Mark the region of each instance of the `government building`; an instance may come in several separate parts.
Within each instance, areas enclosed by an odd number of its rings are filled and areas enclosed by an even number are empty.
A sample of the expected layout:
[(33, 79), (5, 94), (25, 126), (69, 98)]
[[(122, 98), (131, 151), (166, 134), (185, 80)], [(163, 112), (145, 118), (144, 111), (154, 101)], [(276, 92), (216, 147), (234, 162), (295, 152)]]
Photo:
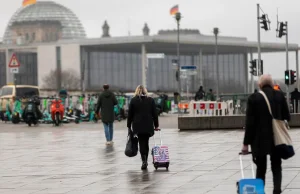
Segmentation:
[[(114, 91), (132, 92), (138, 84), (147, 83), (148, 90), (152, 92), (160, 91), (165, 92), (173, 92), (177, 91), (176, 71), (172, 62), (176, 58), (177, 48), (177, 30), (161, 30), (154, 35), (150, 34), (151, 28), (146, 23), (141, 28), (141, 35), (135, 36), (113, 37), (110, 33), (109, 21), (103, 21), (103, 31), (99, 33), (99, 38), (87, 38), (82, 24), (71, 10), (57, 3), (50, 1), (38, 1), (37, 3), (21, 8), (11, 17), (0, 45), (0, 86), (14, 82), (14, 77), (8, 66), (11, 56), (15, 53), (21, 65), (16, 76), (16, 84), (37, 85), (44, 89), (56, 90), (60, 87), (79, 90), (83, 89), (87, 91), (99, 90), (104, 83), (109, 83)], [(202, 84), (206, 89), (210, 88), (215, 91), (217, 79), (215, 49), (215, 37), (211, 35), (203, 35), (199, 30), (191, 29), (180, 29), (180, 65), (197, 66), (197, 74), (182, 80), (182, 88), (188, 87), (190, 91), (195, 92)], [(257, 51), (257, 42), (248, 41), (245, 37), (230, 37), (218, 36), (219, 80), (220, 94), (250, 92), (249, 83), (249, 67), (250, 56)], [(261, 51), (265, 53), (285, 51), (285, 44), (261, 42)], [(80, 87), (70, 86), (63, 80), (67, 78), (64, 73), (71, 72), (78, 82)], [(163, 53), (165, 57), (155, 59), (146, 57), (151, 53)], [(298, 53), (298, 44), (289, 44), (289, 51)], [(49, 84), (49, 74), (58, 84)]]

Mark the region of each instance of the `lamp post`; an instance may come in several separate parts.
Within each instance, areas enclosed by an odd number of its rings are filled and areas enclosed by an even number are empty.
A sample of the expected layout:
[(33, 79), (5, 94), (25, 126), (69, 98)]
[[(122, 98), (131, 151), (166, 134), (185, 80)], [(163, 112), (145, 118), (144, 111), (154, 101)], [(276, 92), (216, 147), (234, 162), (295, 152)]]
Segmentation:
[(175, 16), (175, 18), (177, 22), (177, 65), (178, 81), (178, 91), (180, 97), (181, 90), (181, 86), (180, 69), (180, 27), (181, 13), (179, 12), (177, 12)]
[(217, 80), (217, 85), (216, 83), (217, 87), (216, 89), (217, 101), (219, 98), (219, 66), (218, 51), (218, 40), (219, 28), (215, 27), (213, 30), (213, 32), (215, 36), (215, 49), (216, 65), (216, 70), (217, 76), (216, 74)]

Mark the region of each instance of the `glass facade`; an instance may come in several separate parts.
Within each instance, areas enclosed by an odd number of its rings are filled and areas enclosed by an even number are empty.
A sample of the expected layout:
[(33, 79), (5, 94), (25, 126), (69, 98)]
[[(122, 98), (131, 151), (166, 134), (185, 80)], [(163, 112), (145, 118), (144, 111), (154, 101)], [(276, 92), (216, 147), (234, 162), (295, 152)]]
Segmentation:
[(6, 86), (6, 61), (5, 52), (0, 52), (0, 87), (4, 86), (5, 84)]
[[(219, 55), (219, 90), (220, 94), (225, 93), (241, 93), (245, 92), (246, 82), (247, 77), (246, 74), (244, 54), (235, 54), (233, 55)], [(207, 91), (210, 88), (216, 91), (216, 81), (217, 77), (216, 66), (216, 59), (214, 55), (203, 55), (203, 84)]]
[(18, 59), (21, 65), (20, 65), (18, 74), (16, 74), (16, 84), (23, 85), (38, 85), (38, 78), (37, 59), (37, 54), (35, 53), (16, 53)]
[[(142, 84), (142, 61), (141, 54), (135, 53), (102, 52), (95, 51), (88, 53), (88, 60), (87, 71), (88, 79), (87, 88), (92, 89), (96, 89), (101, 88), (103, 84), (110, 84), (113, 89), (124, 91), (133, 91), (137, 85)], [(244, 54), (229, 55), (219, 55), (219, 72), (220, 94), (225, 93), (242, 93), (245, 91), (246, 83), (246, 75)], [(175, 76), (176, 72), (172, 63), (172, 59), (176, 59), (176, 55), (165, 55), (165, 59), (148, 59), (147, 82), (147, 86), (148, 90), (153, 92), (157, 91), (172, 92), (177, 91), (177, 82)], [(216, 80), (217, 76), (216, 69), (216, 60), (214, 55), (203, 55), (202, 60), (203, 85), (206, 90), (211, 89), (216, 90)], [(189, 88), (189, 91), (193, 92), (197, 91), (200, 85), (200, 73), (190, 77), (188, 80), (182, 79), (182, 88), (185, 92), (188, 84)], [(200, 67), (200, 57), (195, 55), (191, 56), (181, 56), (181, 65), (195, 65)]]

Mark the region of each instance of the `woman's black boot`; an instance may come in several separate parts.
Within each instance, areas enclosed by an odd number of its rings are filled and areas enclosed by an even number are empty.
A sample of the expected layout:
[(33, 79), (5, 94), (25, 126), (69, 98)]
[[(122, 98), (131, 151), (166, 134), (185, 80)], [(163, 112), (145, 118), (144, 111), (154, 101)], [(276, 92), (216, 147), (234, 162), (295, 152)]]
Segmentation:
[(146, 170), (148, 165), (147, 160), (147, 156), (145, 155), (140, 156), (142, 157), (142, 164), (141, 168), (142, 170)]

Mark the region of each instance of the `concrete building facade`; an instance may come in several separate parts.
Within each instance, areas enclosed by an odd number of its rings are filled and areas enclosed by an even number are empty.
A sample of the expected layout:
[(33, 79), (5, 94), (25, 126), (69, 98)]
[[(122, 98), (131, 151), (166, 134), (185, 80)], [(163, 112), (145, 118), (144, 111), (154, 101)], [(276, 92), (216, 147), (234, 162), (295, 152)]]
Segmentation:
[[(5, 75), (6, 79), (1, 76), (1, 85), (8, 83), (13, 82), (13, 77), (7, 65), (12, 54), (16, 52), (21, 61), (20, 75), (16, 76), (21, 80), (22, 84), (36, 84), (43, 88), (47, 88), (44, 82), (44, 78), (52, 71), (59, 69), (62, 71), (72, 71), (75, 77), (84, 81), (83, 87), (87, 90), (99, 89), (103, 84), (107, 83), (111, 85), (113, 89), (123, 91), (132, 91), (139, 84), (143, 84), (143, 79), (147, 79), (147, 86), (150, 91), (162, 91), (171, 92), (176, 91), (177, 85), (174, 67), (171, 60), (176, 59), (176, 36), (164, 35), (148, 36), (114, 37), (92, 39), (70, 40), (61, 40), (55, 43), (45, 43), (33, 44), (25, 46), (9, 45), (2, 45), (0, 48), (0, 74)], [(248, 85), (249, 79), (248, 66), (249, 62), (248, 55), (256, 50), (256, 43), (247, 41), (245, 38), (239, 38), (219, 37), (219, 65), (220, 93), (241, 93), (249, 91)], [(196, 91), (201, 84), (206, 88), (216, 89), (216, 59), (214, 53), (214, 37), (201, 35), (194, 36), (186, 35), (181, 35), (181, 65), (193, 65), (197, 66), (198, 74), (190, 77), (189, 82), (182, 81), (182, 89), (188, 84), (191, 91)], [(262, 43), (262, 52), (283, 52), (285, 49), (285, 45), (276, 43)], [(165, 53), (165, 59), (147, 59), (147, 53)], [(291, 52), (298, 52), (298, 44), (290, 44), (289, 48)]]
[[(104, 22), (102, 36), (98, 38), (85, 38), (85, 33), (79, 21), (71, 11), (53, 2), (37, 2), (39, 3), (18, 10), (8, 25), (3, 41), (0, 45), (0, 86), (14, 82), (13, 75), (8, 67), (11, 56), (16, 53), (21, 64), (20, 71), (16, 76), (18, 84), (34, 84), (46, 89), (58, 89), (62, 87), (69, 87), (71, 82), (81, 82), (73, 84), (72, 89), (81, 90), (98, 90), (106, 83), (110, 84), (112, 89), (120, 91), (133, 91), (138, 84), (146, 83), (149, 91), (156, 91), (173, 92), (177, 91), (176, 71), (172, 62), (177, 56), (177, 36), (175, 30), (161, 30), (155, 35), (150, 35), (150, 29), (146, 23), (141, 31), (144, 35), (136, 36), (113, 37), (109, 32), (109, 26), (107, 21)], [(216, 90), (216, 84), (217, 74), (215, 50), (215, 37), (201, 34), (199, 30), (182, 30), (180, 32), (180, 62), (181, 66), (192, 65), (197, 66), (197, 74), (182, 80), (181, 88), (189, 88), (190, 92), (195, 92), (201, 84), (207, 89)], [(230, 37), (218, 36), (219, 80), (219, 94), (250, 92), (249, 83), (249, 54), (257, 52), (257, 43), (250, 41), (243, 37)], [(262, 42), (260, 50), (264, 53), (285, 52), (285, 44)], [(150, 59), (146, 56), (151, 53), (162, 53), (166, 56), (161, 59)], [(299, 48), (297, 44), (289, 44), (289, 51), (296, 52), (297, 62), (298, 64), (298, 52)], [(34, 11), (36, 7), (49, 13), (46, 19)], [(25, 41), (20, 44), (12, 37), (25, 35)], [(73, 18), (71, 23), (65, 19), (64, 15)], [(24, 16), (28, 16), (26, 21)], [(299, 67), (297, 63), (297, 73)]]

